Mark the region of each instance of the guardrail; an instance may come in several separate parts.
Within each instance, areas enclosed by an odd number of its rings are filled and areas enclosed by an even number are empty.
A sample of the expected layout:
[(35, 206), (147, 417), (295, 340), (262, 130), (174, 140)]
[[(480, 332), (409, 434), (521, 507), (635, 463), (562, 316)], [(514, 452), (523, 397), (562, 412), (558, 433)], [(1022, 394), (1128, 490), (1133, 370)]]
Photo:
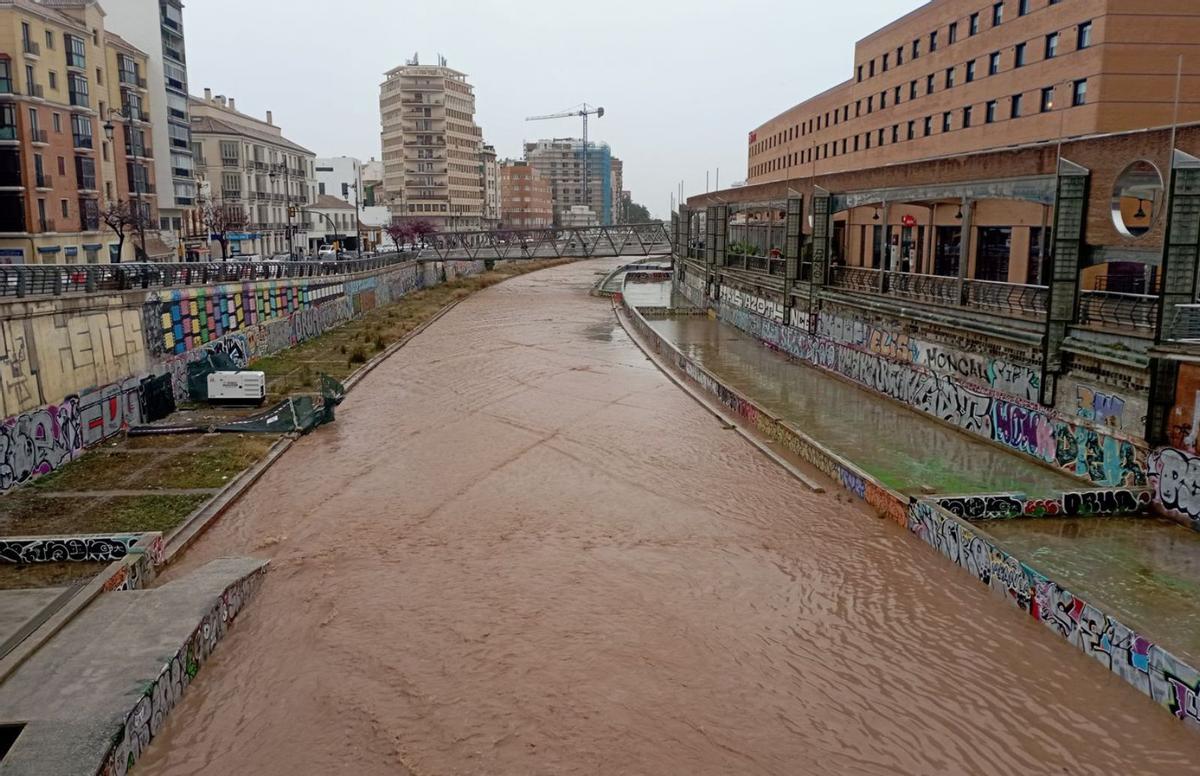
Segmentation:
[(235, 282), (352, 274), (386, 267), (405, 262), (418, 260), (419, 254), (397, 254), (393, 253), (369, 258), (328, 261), (302, 261), (158, 263), (136, 262), (116, 264), (40, 265), (20, 265), (0, 266), (0, 297), (19, 297), (174, 287)]
[(1153, 295), (1132, 294), (1103, 291), (1081, 291), (1078, 321), (1080, 325), (1090, 325), (1104, 328), (1133, 329), (1145, 332), (1151, 332), (1155, 329), (1158, 309), (1158, 297)]
[(1016, 317), (1043, 318), (1048, 311), (1049, 287), (977, 280), (945, 276), (890, 271), (861, 267), (835, 266), (831, 268), (830, 281), (831, 286), (862, 293), (897, 297), (935, 305), (955, 307), (969, 307)]

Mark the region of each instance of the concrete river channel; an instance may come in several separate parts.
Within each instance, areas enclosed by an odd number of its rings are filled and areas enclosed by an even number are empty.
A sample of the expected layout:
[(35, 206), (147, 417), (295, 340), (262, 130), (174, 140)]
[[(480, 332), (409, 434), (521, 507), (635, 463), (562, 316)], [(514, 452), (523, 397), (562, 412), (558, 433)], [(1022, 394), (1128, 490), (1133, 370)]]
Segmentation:
[[(182, 572), (231, 553), (271, 558), (267, 580), (136, 766), (142, 774), (954, 774), (1196, 773), (1200, 739), (1148, 698), (968, 577), (897, 524), (883, 519), (829, 481), (815, 493), (671, 382), (621, 327), (610, 302), (588, 292), (616, 260), (569, 264), (513, 279), (466, 299), (368, 376), (340, 408), (337, 423), (300, 440), (180, 562)], [(775, 353), (704, 315), (653, 321), (661, 333), (717, 374), (905, 494), (1062, 490), (1066, 477), (959, 434)], [(1196, 537), (1149, 519), (1006, 522), (995, 533), (1021, 557), (1092, 586), (1090, 591), (1189, 658), (1196, 650)], [(647, 287), (647, 305), (670, 291)]]

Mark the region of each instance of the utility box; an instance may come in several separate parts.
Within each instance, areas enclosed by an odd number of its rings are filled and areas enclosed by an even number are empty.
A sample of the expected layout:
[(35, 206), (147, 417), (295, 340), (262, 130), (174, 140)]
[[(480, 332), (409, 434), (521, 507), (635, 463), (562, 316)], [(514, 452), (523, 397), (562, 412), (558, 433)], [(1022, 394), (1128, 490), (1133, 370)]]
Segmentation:
[(265, 374), (260, 371), (216, 371), (207, 376), (208, 401), (214, 404), (246, 404), (261, 405), (266, 399), (266, 387)]

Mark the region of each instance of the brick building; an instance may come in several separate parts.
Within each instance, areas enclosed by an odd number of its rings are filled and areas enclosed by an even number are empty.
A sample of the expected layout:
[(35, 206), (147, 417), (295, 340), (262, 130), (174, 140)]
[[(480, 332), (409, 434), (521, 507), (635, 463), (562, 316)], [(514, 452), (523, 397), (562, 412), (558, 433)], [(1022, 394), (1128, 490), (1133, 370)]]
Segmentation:
[(503, 228), (518, 229), (546, 228), (554, 225), (554, 210), (550, 184), (534, 167), (524, 162), (506, 160), (500, 168), (501, 210), (501, 223)]

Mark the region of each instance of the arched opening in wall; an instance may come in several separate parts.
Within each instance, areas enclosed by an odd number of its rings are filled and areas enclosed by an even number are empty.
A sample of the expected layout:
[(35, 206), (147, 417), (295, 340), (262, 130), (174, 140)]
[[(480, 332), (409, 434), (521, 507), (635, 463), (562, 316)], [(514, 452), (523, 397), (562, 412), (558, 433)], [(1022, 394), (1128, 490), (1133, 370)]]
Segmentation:
[(1125, 237), (1138, 238), (1150, 231), (1162, 208), (1165, 192), (1162, 175), (1154, 164), (1145, 160), (1138, 160), (1129, 165), (1118, 177), (1114, 186), (1112, 201), (1112, 215), (1115, 228)]

